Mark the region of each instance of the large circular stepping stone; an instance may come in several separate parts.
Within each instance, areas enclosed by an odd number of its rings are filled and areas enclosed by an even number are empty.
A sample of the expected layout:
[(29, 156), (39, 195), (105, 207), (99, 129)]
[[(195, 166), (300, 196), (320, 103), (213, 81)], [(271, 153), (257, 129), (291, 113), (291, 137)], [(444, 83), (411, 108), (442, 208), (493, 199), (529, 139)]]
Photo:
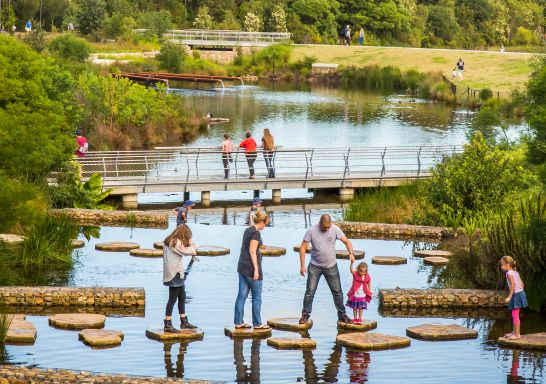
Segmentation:
[(6, 343), (15, 344), (33, 344), (36, 339), (37, 333), (36, 329), (32, 323), (23, 319), (17, 315), (13, 315), (12, 320), (7, 332), (5, 340)]
[[(299, 252), (301, 247), (301, 244), (297, 244), (299, 245), (295, 245), (293, 248), (295, 252)], [(312, 245), (310, 244), (308, 244), (306, 251), (306, 253), (310, 253), (312, 249)]]
[(407, 264), (407, 258), (403, 257), (393, 256), (375, 256), (373, 257), (372, 258), (372, 264), (383, 265), (394, 265)]
[(186, 342), (200, 340), (204, 339), (204, 331), (199, 328), (193, 329), (182, 329), (180, 333), (174, 333), (166, 332), (161, 328), (154, 329), (146, 329), (146, 336), (151, 339), (159, 341), (175, 341)]
[(299, 337), (291, 338), (275, 338), (271, 337), (267, 339), (267, 345), (280, 349), (312, 349), (316, 348), (317, 342), (310, 338), (303, 338)]
[(153, 247), (156, 249), (163, 249), (164, 247), (164, 242), (162, 241), (158, 241), (160, 242), (155, 242), (153, 243)]
[(304, 324), (299, 324), (299, 317), (285, 317), (283, 318), (273, 318), (268, 320), (267, 322), (269, 326), (276, 329), (283, 330), (299, 332), (304, 331), (310, 329), (313, 325), (313, 321), (308, 319), (308, 322)]
[(85, 246), (85, 244), (84, 240), (78, 239), (73, 239), (72, 238), (71, 243), (72, 248), (81, 248)]
[(58, 314), (49, 316), (49, 323), (50, 325), (58, 328), (76, 330), (80, 330), (88, 328), (100, 328), (104, 327), (106, 317), (104, 315), (96, 314), (74, 313), (70, 314)]
[(124, 337), (123, 332), (115, 330), (105, 330), (89, 329), (85, 329), (79, 332), (79, 339), (83, 341), (86, 344), (92, 347), (108, 347), (120, 345)]
[(364, 321), (360, 324), (351, 323), (347, 323), (339, 321), (337, 323), (338, 329), (343, 330), (362, 331), (368, 331), (377, 328), (377, 322), (374, 320), (362, 320)]
[(228, 248), (221, 247), (217, 246), (206, 245), (202, 245), (197, 247), (196, 252), (197, 256), (218, 256), (227, 255), (230, 253), (230, 249)]
[[(346, 250), (336, 250), (336, 258), (339, 259), (349, 259), (349, 252)], [(365, 256), (365, 251), (359, 250), (353, 250), (353, 254), (356, 260), (363, 259)]]
[(411, 340), (406, 337), (383, 335), (384, 334), (353, 332), (349, 333), (339, 334), (336, 338), (336, 342), (341, 345), (350, 348), (360, 350), (378, 350), (402, 348), (410, 346)]
[(225, 327), (224, 332), (226, 336), (238, 338), (263, 338), (271, 336), (272, 330), (270, 329), (265, 329), (243, 328), (238, 329), (234, 327)]
[(286, 254), (286, 248), (274, 246), (264, 246), (260, 248), (260, 253), (262, 256), (271, 257), (281, 256), (285, 254)]
[(133, 249), (141, 248), (140, 247), (140, 245), (136, 243), (130, 242), (109, 242), (105, 243), (99, 243), (94, 246), (96, 250), (116, 252), (127, 252)]
[(159, 249), (155, 249), (137, 248), (138, 249), (134, 249), (130, 250), (130, 255), (138, 257), (145, 257), (150, 258), (163, 257), (163, 250)]
[(435, 341), (446, 340), (453, 340), (472, 339), (478, 337), (478, 331), (455, 324), (423, 324), (418, 326), (408, 327), (406, 331), (407, 336), (418, 339)]
[(13, 234), (0, 234), (0, 242), (9, 245), (17, 245), (22, 243), (26, 239), (22, 236)]
[(522, 335), (519, 340), (511, 340), (501, 336), (498, 340), (498, 343), (504, 346), (512, 347), (517, 348), (539, 350), (546, 350), (546, 332), (541, 332), (543, 333), (538, 333)]
[(418, 250), (414, 252), (414, 256), (419, 257), (441, 257), (448, 258), (453, 256), (453, 253), (448, 251), (442, 250)]
[(425, 264), (431, 265), (434, 266), (444, 266), (448, 264), (449, 263), (449, 259), (442, 257), (426, 257), (423, 259)]

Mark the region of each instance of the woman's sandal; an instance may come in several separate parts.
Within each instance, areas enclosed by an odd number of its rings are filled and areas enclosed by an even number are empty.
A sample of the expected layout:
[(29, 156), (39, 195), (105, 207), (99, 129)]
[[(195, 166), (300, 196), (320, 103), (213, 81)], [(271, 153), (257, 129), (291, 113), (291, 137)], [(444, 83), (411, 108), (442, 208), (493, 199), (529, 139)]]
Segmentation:
[(504, 336), (502, 337), (507, 338), (514, 335), (513, 332), (508, 333), (504, 334)]
[(248, 324), (244, 323), (244, 324), (235, 325), (235, 329), (246, 329), (253, 328)]
[(522, 337), (518, 337), (514, 335), (511, 335), (506, 338), (509, 340), (520, 340), (521, 338)]
[(254, 325), (254, 329), (267, 330), (271, 329), (268, 325), (264, 324), (261, 325), (255, 326)]

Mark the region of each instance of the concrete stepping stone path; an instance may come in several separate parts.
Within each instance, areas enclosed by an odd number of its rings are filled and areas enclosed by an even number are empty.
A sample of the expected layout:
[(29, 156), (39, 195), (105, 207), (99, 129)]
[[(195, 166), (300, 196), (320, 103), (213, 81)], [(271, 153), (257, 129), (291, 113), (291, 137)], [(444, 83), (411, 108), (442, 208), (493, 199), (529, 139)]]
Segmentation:
[(71, 242), (71, 246), (74, 248), (81, 248), (85, 246), (85, 241), (80, 239), (72, 239)]
[(385, 335), (376, 333), (369, 333), (353, 332), (351, 333), (347, 333), (339, 334), (336, 338), (337, 343), (348, 348), (359, 350), (380, 350), (402, 348), (410, 346), (411, 340), (406, 337)]
[(338, 320), (337, 325), (339, 330), (358, 331), (363, 331), (361, 332), (372, 330), (376, 328), (377, 328), (377, 321), (373, 320), (368, 320), (364, 319), (361, 324), (351, 323), (347, 323), (339, 321)]
[(313, 327), (313, 321), (311, 320), (304, 324), (299, 324), (299, 317), (285, 317), (283, 318), (273, 318), (268, 320), (267, 322), (270, 327), (280, 330), (285, 330), (289, 331), (300, 332), (305, 331)]
[(201, 340), (204, 338), (204, 332), (201, 328), (191, 329), (183, 329), (180, 333), (176, 333), (164, 332), (163, 328), (148, 328), (146, 331), (146, 336), (151, 339), (159, 341), (172, 342), (187, 342)]
[(103, 328), (105, 321), (106, 317), (104, 315), (96, 314), (74, 313), (69, 314), (58, 314), (49, 316), (49, 325), (59, 328), (73, 330), (80, 330), (88, 328)]
[[(349, 252), (346, 250), (336, 250), (336, 258), (339, 259), (349, 259)], [(359, 250), (353, 250), (353, 252), (355, 259), (359, 260), (364, 258), (365, 256), (365, 251)]]
[(226, 255), (230, 254), (230, 250), (231, 249), (222, 247), (209, 245), (200, 245), (196, 250), (197, 257), (198, 256), (219, 256)]
[(419, 250), (414, 252), (414, 256), (419, 257), (441, 257), (448, 258), (453, 256), (453, 253), (448, 251), (442, 250)]
[(511, 340), (501, 336), (498, 340), (499, 344), (504, 346), (516, 348), (538, 350), (546, 350), (546, 332), (541, 332), (543, 333), (538, 333), (522, 335), (519, 340)]
[(260, 253), (262, 256), (271, 257), (276, 257), (281, 256), (286, 254), (286, 248), (274, 246), (270, 246), (268, 245), (260, 248)]
[(372, 258), (372, 264), (383, 265), (394, 265), (407, 264), (407, 258), (403, 257), (393, 256), (375, 256), (373, 257)]
[(418, 339), (434, 341), (458, 340), (469, 339), (473, 339), (478, 337), (478, 331), (455, 324), (423, 324), (407, 328), (406, 331), (407, 336)]
[(25, 320), (25, 315), (13, 315), (12, 318), (11, 323), (8, 329), (5, 340), (6, 344), (32, 344), (36, 341), (37, 333), (35, 326), (29, 321)]
[(136, 248), (129, 251), (130, 255), (133, 256), (138, 257), (155, 258), (159, 258), (163, 257), (163, 250), (159, 249)]
[(277, 338), (271, 337), (266, 340), (268, 345), (278, 349), (316, 349), (317, 342), (310, 338), (296, 338), (298, 337), (290, 338)]
[(263, 329), (245, 328), (225, 327), (224, 330), (225, 335), (229, 337), (242, 338), (263, 338), (270, 337), (272, 333), (272, 329)]
[(431, 265), (434, 266), (444, 266), (448, 264), (449, 264), (449, 259), (442, 257), (426, 257), (423, 259), (425, 264)]
[(140, 247), (140, 245), (136, 243), (130, 242), (109, 242), (105, 243), (99, 243), (95, 245), (95, 249), (98, 250), (102, 251), (119, 252), (127, 252), (133, 249), (141, 248)]
[(106, 330), (88, 329), (84, 329), (79, 332), (79, 339), (83, 341), (87, 345), (94, 347), (111, 347), (120, 345), (124, 337), (123, 332), (115, 330)]

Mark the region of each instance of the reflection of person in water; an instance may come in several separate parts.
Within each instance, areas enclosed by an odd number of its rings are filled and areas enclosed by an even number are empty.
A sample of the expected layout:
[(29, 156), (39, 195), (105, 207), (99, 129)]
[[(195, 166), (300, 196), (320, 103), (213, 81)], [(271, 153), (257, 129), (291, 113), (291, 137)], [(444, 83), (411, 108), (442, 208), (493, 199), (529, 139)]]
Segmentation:
[(332, 383), (337, 382), (342, 351), (342, 347), (334, 343), (334, 346), (327, 363), (322, 373), (320, 375), (318, 372), (312, 350), (303, 350), (304, 369), (305, 377), (305, 383), (310, 384), (319, 383)]
[(260, 349), (261, 339), (252, 339), (250, 362), (250, 367), (245, 363), (245, 359), (243, 353), (243, 345), (244, 339), (236, 338), (233, 339), (234, 347), (233, 345), (234, 362), (236, 369), (236, 376), (235, 383), (260, 383)]
[(521, 350), (513, 350), (512, 353), (512, 363), (510, 372), (507, 376), (507, 382), (508, 384), (512, 384), (521, 383), (525, 381), (523, 377), (519, 376), (518, 374), (520, 355)]
[(366, 352), (352, 351), (346, 350), (346, 356), (347, 362), (349, 366), (350, 380), (351, 383), (364, 383), (368, 381), (368, 369), (370, 362), (370, 354)]
[(184, 378), (184, 367), (183, 363), (185, 354), (187, 349), (187, 343), (182, 343), (180, 344), (175, 367), (173, 367), (171, 351), (173, 343), (164, 343), (164, 358), (167, 377)]

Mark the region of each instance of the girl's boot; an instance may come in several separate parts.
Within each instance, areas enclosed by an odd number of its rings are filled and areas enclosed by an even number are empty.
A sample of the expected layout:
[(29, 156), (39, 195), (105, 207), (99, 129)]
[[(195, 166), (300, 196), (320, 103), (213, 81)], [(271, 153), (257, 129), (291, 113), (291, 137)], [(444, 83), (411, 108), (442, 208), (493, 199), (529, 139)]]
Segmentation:
[(195, 326), (190, 323), (189, 322), (187, 316), (183, 316), (185, 317), (181, 317), (181, 324), (180, 328), (183, 329), (195, 329), (198, 327), (196, 326)]
[(164, 320), (164, 332), (173, 333), (180, 333), (181, 331), (175, 328), (174, 327), (171, 320)]

